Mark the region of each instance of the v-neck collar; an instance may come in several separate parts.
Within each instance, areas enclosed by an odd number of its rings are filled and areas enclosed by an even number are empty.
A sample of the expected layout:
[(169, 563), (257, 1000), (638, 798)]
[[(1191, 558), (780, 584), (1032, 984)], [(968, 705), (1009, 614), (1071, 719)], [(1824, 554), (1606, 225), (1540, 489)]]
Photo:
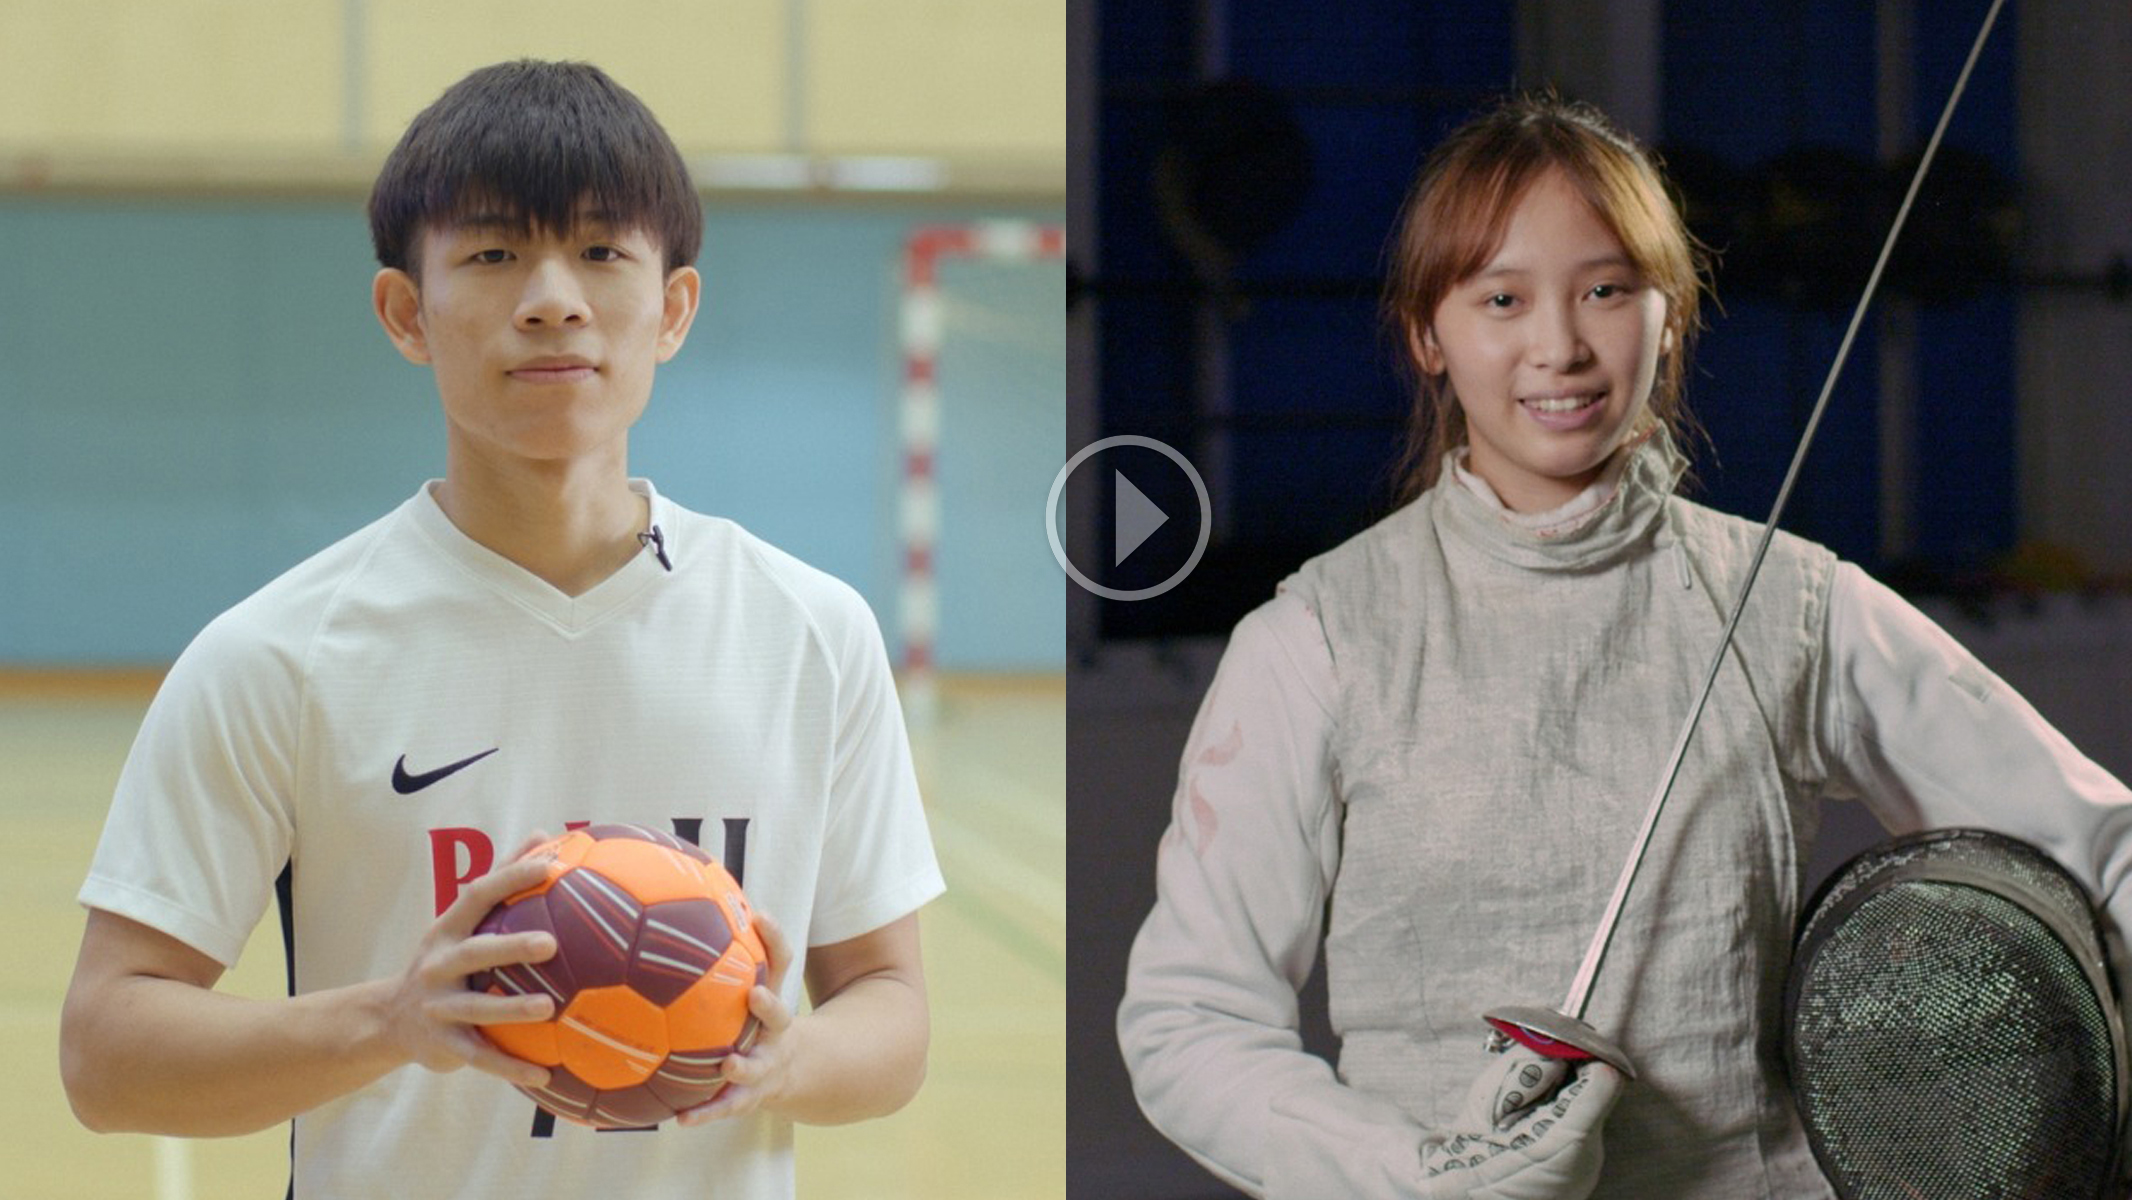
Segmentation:
[[(588, 590), (572, 597), (513, 561), (476, 542), (453, 524), (438, 502), (435, 493), (442, 480), (430, 480), (407, 505), (412, 518), (429, 543), (485, 587), (568, 634), (579, 634), (602, 621), (670, 572), (648, 548)], [(659, 528), (668, 562), (676, 556), (674, 506), (658, 494), (648, 479), (631, 478), (627, 486), (647, 501), (652, 526)]]

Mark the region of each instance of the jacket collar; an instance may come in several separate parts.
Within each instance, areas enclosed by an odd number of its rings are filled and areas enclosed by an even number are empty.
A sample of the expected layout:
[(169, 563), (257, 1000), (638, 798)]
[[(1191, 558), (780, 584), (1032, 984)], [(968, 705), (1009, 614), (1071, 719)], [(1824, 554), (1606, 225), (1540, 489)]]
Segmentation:
[(1545, 571), (1597, 569), (1617, 560), (1651, 533), (1686, 468), (1686, 461), (1662, 429), (1642, 441), (1621, 448), (1589, 487), (1558, 509), (1538, 514), (1521, 514), (1508, 509), (1485, 482), (1465, 468), (1465, 448), (1447, 454), (1437, 490), (1439, 523), (1462, 541), (1512, 565)]

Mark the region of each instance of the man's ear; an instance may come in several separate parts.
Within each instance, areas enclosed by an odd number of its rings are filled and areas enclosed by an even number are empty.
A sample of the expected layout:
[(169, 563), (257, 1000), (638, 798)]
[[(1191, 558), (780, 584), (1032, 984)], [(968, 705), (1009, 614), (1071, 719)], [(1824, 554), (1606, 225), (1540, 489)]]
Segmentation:
[(1440, 375), (1445, 369), (1442, 353), (1434, 338), (1433, 331), (1416, 323), (1407, 324), (1407, 338), (1410, 355), (1417, 366), (1427, 375)]
[(668, 362), (681, 349), (697, 312), (701, 288), (700, 273), (693, 266), (682, 266), (671, 271), (667, 277), (664, 292), (664, 312), (658, 342), (658, 363)]
[(373, 284), (373, 303), (376, 314), (388, 337), (403, 356), (411, 362), (425, 365), (431, 363), (422, 320), (419, 286), (411, 275), (398, 268), (385, 268), (378, 271)]

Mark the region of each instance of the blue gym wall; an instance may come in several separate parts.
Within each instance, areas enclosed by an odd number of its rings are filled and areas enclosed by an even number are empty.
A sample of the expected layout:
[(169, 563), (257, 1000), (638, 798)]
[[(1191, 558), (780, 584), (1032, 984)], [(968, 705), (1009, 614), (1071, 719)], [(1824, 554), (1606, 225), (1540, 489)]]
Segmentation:
[[(207, 620), (303, 557), (379, 515), (443, 470), (443, 426), (429, 373), (400, 359), (379, 330), (368, 306), (373, 262), (359, 202), (0, 198), (0, 665), (151, 665), (168, 661)], [(704, 305), (685, 350), (660, 373), (650, 409), (632, 439), (632, 468), (688, 507), (729, 517), (861, 590), (896, 650), (897, 314), (900, 245), (912, 226), (993, 217), (1060, 221), (1056, 206), (718, 202), (707, 209)], [(940, 276), (950, 316), (939, 366), (944, 425), (937, 472), (944, 500), (937, 660), (948, 671), (1058, 670), (1063, 664), (1064, 591), (1041, 530), (1042, 499), (1063, 456), (1063, 273), (1056, 263), (1005, 265), (950, 260)]]

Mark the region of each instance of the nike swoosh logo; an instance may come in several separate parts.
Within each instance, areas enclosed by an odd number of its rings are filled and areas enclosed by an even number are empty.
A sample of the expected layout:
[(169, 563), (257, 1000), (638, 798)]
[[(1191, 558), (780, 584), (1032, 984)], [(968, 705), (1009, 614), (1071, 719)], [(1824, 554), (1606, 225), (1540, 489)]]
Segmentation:
[(436, 769), (416, 774), (408, 773), (404, 754), (395, 763), (392, 780), (392, 785), (395, 792), (402, 795), (414, 794), (497, 752), (498, 748), (491, 749)]

